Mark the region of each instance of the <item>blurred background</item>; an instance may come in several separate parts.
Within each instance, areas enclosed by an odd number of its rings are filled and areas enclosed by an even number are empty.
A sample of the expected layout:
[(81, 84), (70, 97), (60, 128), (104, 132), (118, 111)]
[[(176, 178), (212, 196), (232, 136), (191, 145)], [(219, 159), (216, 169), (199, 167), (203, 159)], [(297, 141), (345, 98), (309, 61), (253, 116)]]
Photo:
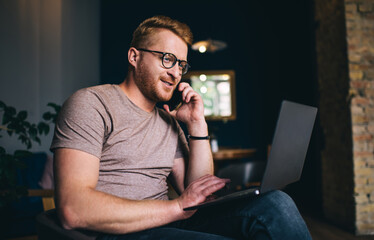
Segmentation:
[[(301, 180), (284, 189), (292, 196), (303, 213), (318, 217), (352, 233), (366, 235), (374, 232), (374, 196), (373, 143), (374, 109), (373, 105), (374, 55), (374, 3), (370, 0), (351, 1), (347, 0), (259, 1), (225, 1), (153, 1), (85, 0), (0, 0), (0, 101), (19, 110), (27, 110), (30, 121), (36, 122), (40, 121), (50, 102), (60, 105), (74, 92), (80, 88), (101, 84), (117, 84), (123, 81), (127, 72), (127, 54), (133, 31), (144, 19), (157, 15), (166, 15), (188, 24), (194, 35), (194, 42), (216, 40), (225, 45), (222, 49), (202, 53), (190, 48), (188, 60), (194, 72), (233, 70), (235, 76), (233, 97), (235, 104), (236, 115), (234, 119), (208, 120), (208, 125), (218, 142), (219, 149), (255, 149), (255, 154), (238, 157), (241, 164), (257, 160), (266, 161), (268, 147), (271, 143), (277, 118), (282, 100), (289, 100), (319, 108)], [(24, 148), (18, 139), (1, 132), (0, 145), (9, 152)], [(53, 130), (41, 139), (41, 145), (34, 144), (31, 151), (51, 154), (49, 150)]]

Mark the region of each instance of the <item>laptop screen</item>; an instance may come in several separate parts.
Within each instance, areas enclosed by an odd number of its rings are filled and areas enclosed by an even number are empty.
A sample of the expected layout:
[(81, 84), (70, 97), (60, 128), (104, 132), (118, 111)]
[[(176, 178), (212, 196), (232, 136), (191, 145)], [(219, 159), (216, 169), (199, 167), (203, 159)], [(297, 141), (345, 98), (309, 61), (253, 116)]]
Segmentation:
[(314, 123), (317, 111), (317, 108), (292, 102), (284, 100), (282, 103), (273, 139), (271, 150), (268, 159), (260, 190), (261, 193), (276, 189), (280, 189), (291, 183), (298, 181), (301, 175)]

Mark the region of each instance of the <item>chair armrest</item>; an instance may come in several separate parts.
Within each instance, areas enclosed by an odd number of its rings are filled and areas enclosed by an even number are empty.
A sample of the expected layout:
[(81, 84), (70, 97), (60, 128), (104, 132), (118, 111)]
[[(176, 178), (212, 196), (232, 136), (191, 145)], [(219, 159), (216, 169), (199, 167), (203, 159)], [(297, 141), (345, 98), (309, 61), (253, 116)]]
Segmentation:
[(55, 207), (54, 194), (54, 190), (52, 189), (28, 189), (28, 196), (33, 197), (42, 197), (43, 207), (44, 211), (45, 211), (56, 208)]

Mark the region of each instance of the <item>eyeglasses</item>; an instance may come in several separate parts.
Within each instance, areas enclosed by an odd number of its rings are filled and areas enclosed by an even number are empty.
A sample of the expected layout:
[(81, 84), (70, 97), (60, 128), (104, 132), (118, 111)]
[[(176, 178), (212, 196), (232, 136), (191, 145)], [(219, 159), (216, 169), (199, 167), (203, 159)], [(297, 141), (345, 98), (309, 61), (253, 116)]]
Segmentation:
[(190, 66), (187, 61), (182, 60), (178, 59), (177, 58), (174, 54), (170, 53), (163, 52), (150, 50), (146, 49), (139, 48), (136, 50), (142, 51), (154, 53), (162, 54), (162, 65), (167, 69), (169, 69), (175, 66), (176, 62), (178, 62), (178, 65), (183, 75), (187, 73)]

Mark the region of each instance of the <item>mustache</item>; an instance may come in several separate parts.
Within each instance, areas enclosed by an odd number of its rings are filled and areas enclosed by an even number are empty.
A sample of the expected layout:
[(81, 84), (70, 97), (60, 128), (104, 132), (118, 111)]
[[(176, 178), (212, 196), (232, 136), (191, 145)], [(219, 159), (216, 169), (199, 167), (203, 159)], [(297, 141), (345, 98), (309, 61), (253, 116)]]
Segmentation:
[(173, 84), (177, 84), (179, 81), (177, 78), (170, 76), (166, 77), (162, 77), (159, 79), (165, 82), (168, 82)]

